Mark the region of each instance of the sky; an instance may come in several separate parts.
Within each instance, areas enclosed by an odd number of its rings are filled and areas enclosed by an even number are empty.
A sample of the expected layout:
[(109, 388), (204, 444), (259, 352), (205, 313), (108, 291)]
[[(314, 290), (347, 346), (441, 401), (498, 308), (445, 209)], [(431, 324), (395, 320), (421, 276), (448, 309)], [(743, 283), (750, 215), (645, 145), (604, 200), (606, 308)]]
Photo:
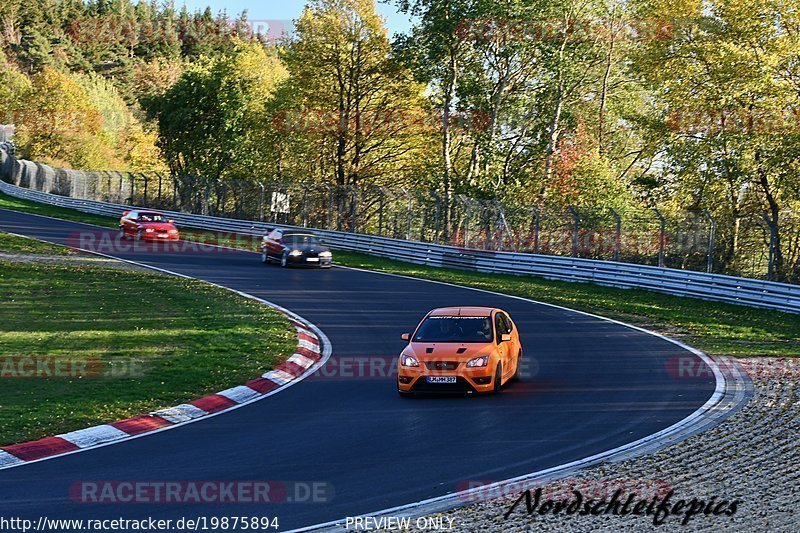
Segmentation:
[[(210, 7), (215, 14), (225, 8), (230, 18), (236, 17), (246, 9), (250, 20), (278, 21), (286, 21), (298, 18), (308, 0), (175, 0), (176, 8), (185, 4), (190, 11)], [(405, 32), (410, 29), (411, 23), (407, 16), (398, 12), (393, 5), (378, 1), (378, 12), (386, 18), (390, 35)]]

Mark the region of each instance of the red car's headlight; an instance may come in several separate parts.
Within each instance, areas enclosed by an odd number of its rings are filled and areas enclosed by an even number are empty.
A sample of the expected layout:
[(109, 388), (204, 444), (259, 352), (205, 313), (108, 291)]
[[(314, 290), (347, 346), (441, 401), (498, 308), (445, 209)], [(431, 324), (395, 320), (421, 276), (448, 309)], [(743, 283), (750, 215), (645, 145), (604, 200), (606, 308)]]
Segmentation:
[(473, 359), (468, 362), (466, 366), (471, 368), (480, 367), (484, 367), (488, 366), (489, 356), (480, 356)]

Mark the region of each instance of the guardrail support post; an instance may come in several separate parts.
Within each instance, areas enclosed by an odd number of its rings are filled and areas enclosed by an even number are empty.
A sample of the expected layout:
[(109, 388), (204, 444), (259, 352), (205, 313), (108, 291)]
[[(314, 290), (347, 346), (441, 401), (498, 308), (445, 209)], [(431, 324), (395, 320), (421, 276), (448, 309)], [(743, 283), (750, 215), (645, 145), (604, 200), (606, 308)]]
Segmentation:
[(572, 248), (572, 257), (578, 257), (579, 242), (580, 217), (576, 208), (572, 206), (568, 206), (568, 211), (572, 214), (573, 220)]
[(715, 234), (716, 228), (716, 224), (715, 220), (708, 210), (703, 210), (702, 212), (703, 214), (709, 222), (709, 233), (707, 257), (707, 273), (713, 273), (714, 249)]

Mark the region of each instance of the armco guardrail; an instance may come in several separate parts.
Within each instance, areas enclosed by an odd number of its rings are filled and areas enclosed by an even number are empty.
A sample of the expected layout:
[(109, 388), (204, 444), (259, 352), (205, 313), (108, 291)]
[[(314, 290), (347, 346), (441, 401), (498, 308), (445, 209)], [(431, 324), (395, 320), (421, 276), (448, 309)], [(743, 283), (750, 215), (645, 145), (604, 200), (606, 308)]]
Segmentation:
[[(477, 250), (328, 230), (313, 230), (333, 248), (361, 252), (430, 266), (455, 268), (483, 272), (540, 276), (548, 279), (595, 283), (600, 285), (624, 288), (637, 288), (686, 297), (733, 303), (800, 314), (800, 286), (713, 274), (612, 262), (554, 256)], [(117, 217), (130, 206), (59, 196), (23, 188), (0, 181), (0, 190), (12, 196), (43, 203), (75, 209), (83, 212)], [(199, 229), (259, 235), (272, 228), (272, 224), (167, 211), (178, 225)]]

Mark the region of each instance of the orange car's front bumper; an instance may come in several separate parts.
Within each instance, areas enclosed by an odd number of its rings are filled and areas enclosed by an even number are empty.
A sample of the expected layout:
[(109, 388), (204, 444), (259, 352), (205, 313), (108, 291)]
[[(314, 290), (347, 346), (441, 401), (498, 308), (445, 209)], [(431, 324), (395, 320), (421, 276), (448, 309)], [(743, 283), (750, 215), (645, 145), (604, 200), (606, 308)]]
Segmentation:
[[(398, 389), (402, 392), (440, 392), (444, 393), (451, 392), (475, 392), (480, 393), (491, 392), (494, 388), (494, 375), (497, 364), (493, 361), (486, 367), (467, 368), (466, 362), (460, 363), (455, 370), (429, 370), (421, 360), (419, 367), (398, 366)], [(427, 384), (427, 376), (451, 376), (456, 378), (456, 384)]]

